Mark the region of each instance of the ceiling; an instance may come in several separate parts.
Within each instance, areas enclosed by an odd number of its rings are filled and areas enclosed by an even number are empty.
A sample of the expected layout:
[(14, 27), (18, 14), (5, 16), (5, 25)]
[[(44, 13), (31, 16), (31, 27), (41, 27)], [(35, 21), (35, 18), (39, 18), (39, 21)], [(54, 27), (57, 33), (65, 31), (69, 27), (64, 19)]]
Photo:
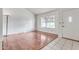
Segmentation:
[(39, 14), (44, 13), (55, 10), (57, 8), (27, 8), (29, 11), (35, 14)]

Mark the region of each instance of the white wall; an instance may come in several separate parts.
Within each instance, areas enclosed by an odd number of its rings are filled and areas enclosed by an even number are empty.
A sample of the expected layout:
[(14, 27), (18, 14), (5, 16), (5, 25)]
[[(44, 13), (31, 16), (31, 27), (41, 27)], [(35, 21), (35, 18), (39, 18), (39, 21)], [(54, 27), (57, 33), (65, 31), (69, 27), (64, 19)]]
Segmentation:
[(2, 35), (2, 8), (0, 8), (0, 38)]
[[(69, 38), (77, 40), (79, 40), (79, 9), (74, 9), (67, 11), (63, 12), (63, 16), (64, 26), (65, 26), (63, 32), (63, 36)], [(69, 16), (73, 17), (72, 18), (72, 22), (69, 22), (68, 19)]]
[[(3, 11), (4, 16), (5, 14), (9, 14), (8, 28), (8, 34), (12, 34), (16, 33), (27, 32), (35, 30), (34, 29), (34, 21), (35, 23), (34, 15), (26, 9), (22, 8), (4, 8)], [(3, 35), (5, 35), (5, 29), (2, 30), (4, 30)], [(4, 19), (5, 19), (5, 18), (4, 17)]]

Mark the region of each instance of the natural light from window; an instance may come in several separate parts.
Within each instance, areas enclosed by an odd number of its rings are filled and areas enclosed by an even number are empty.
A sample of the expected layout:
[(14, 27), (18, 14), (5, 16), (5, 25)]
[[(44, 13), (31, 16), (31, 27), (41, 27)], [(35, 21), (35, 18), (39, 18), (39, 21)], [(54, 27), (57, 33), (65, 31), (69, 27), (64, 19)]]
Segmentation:
[(46, 17), (41, 17), (41, 28), (55, 28), (55, 16), (48, 16)]
[(72, 22), (72, 18), (73, 17), (69, 16), (69, 19), (68, 19), (70, 23)]

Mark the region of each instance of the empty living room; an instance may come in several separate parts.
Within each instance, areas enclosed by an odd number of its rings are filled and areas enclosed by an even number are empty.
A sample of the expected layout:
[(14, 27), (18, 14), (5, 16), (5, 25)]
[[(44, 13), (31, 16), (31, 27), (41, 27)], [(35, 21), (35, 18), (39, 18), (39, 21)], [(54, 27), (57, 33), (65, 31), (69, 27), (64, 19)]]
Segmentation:
[(0, 17), (3, 17), (2, 22), (0, 19), (2, 26), (2, 30), (0, 28), (0, 31), (2, 31), (2, 39), (0, 42), (2, 42), (2, 44), (0, 44), (0, 49), (5, 50), (79, 50), (79, 25), (78, 27), (79, 23), (79, 8), (2, 8), (2, 9), (0, 8), (1, 11), (0, 12), (2, 11), (2, 15)]

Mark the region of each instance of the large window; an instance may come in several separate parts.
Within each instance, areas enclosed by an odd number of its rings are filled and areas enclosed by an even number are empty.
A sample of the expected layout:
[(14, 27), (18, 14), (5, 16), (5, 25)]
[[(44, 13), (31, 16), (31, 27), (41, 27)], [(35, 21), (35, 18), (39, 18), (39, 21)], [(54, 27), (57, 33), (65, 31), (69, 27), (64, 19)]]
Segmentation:
[(41, 17), (41, 27), (44, 28), (55, 28), (55, 16), (49, 16), (45, 17)]
[(44, 28), (46, 27), (46, 21), (44, 17), (41, 17), (41, 27)]

